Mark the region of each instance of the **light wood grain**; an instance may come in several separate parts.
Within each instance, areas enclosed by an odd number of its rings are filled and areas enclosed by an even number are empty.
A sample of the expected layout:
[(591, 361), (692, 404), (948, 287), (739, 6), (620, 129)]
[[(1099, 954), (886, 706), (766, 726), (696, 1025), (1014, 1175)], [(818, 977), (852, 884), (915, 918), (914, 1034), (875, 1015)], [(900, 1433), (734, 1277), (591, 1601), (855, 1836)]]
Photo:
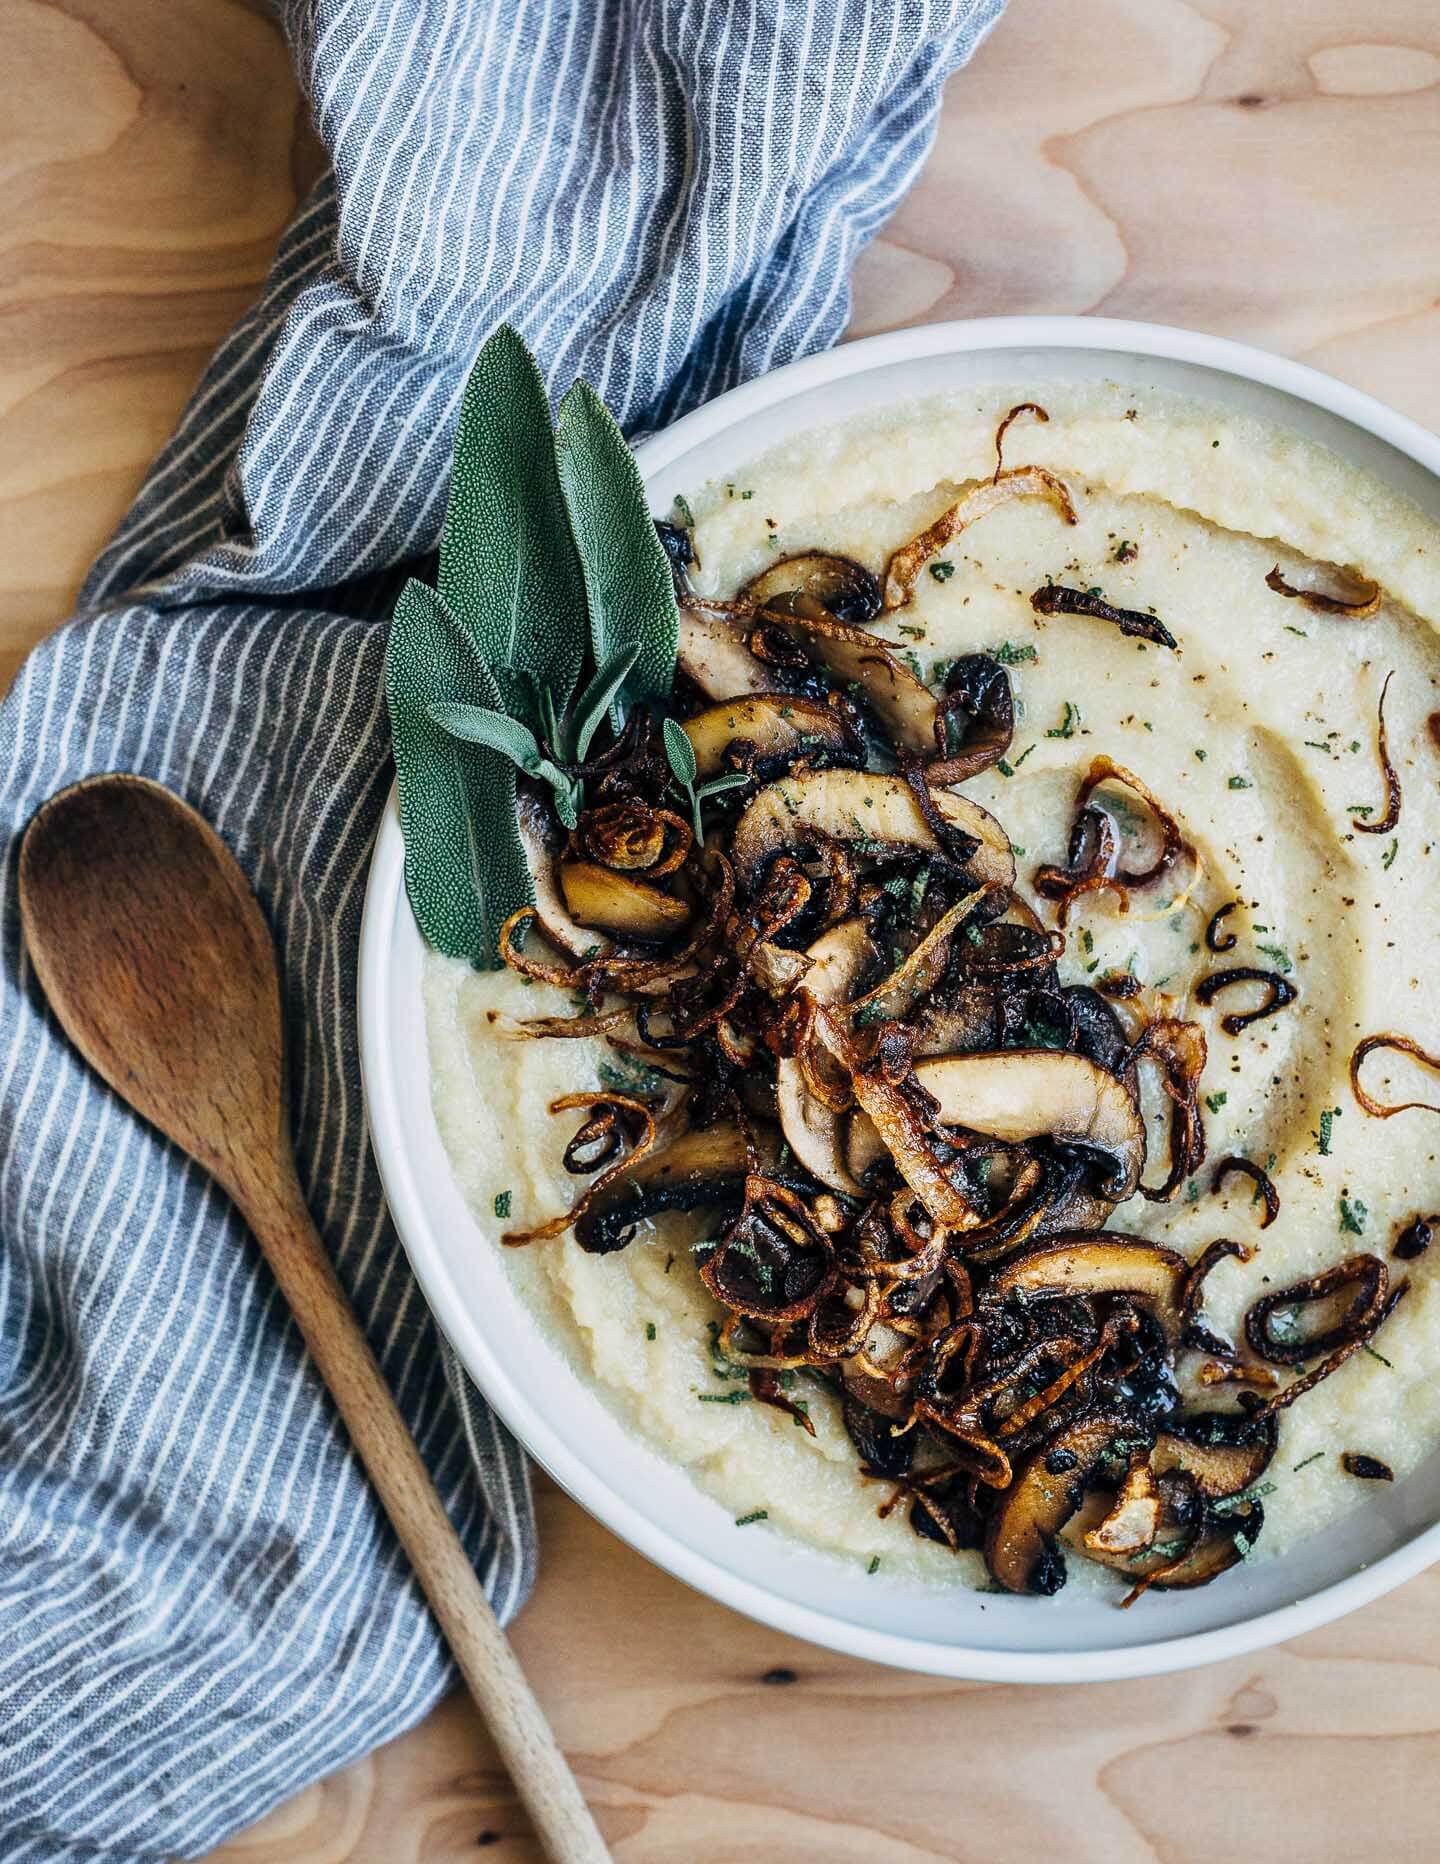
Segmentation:
[[(1354, 1618), (1280, 1650), (1177, 1678), (1075, 1691), (966, 1688), (878, 1670), (801, 1647), (706, 1602), (640, 1560), (542, 1482), (543, 1572), (514, 1640), (620, 1860), (893, 1860), (1061, 1857), (1117, 1864), (1192, 1864), (1264, 1850), (1321, 1864), (1368, 1855), (1440, 1856), (1432, 1783), (1440, 1763), (1440, 1575), (1428, 1575)], [(1440, 10), (1420, 0), (1015, 0), (1008, 15), (950, 91), (937, 147), (922, 182), (856, 268), (855, 329), (860, 333), (938, 317), (1020, 311), (1094, 311), (1191, 324), (1302, 356), (1440, 427)], [(96, 0), (84, 7), (6, 0), (6, 61), (0, 61), (0, 156), (13, 180), (0, 202), (4, 265), (0, 358), (0, 667), (54, 621), (222, 329), (249, 295), (294, 194), (295, 101), (272, 28), (227, 0)], [(214, 1855), (231, 1864), (454, 1864), (488, 1845), (513, 1864), (538, 1857), (465, 1703), (454, 1698), (413, 1733), (279, 1809)]]

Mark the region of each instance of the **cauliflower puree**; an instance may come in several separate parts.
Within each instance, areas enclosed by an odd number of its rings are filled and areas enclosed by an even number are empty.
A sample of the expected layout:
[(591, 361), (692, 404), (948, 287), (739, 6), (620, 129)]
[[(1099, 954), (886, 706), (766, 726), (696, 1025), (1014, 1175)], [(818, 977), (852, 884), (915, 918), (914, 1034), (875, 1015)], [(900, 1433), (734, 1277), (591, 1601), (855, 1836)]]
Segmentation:
[[(1039, 399), (1052, 418), (1009, 430), (1005, 465), (1042, 464), (1066, 479), (1080, 516), (1070, 529), (1043, 500), (1014, 501), (975, 524), (920, 575), (912, 603), (874, 625), (929, 678), (937, 663), (984, 648), (1008, 665), (1018, 707), (1007, 759), (964, 786), (1011, 834), (1024, 886), (1040, 863), (1064, 863), (1074, 793), (1093, 756), (1103, 753), (1135, 771), (1178, 817), (1200, 860), (1120, 913), (1105, 892), (1077, 905), (1060, 974), (1067, 984), (1121, 970), (1206, 1032), (1207, 1165), (1172, 1204), (1125, 1203), (1112, 1225), (1194, 1256), (1219, 1235), (1257, 1245), (1251, 1262), (1224, 1261), (1207, 1284), (1206, 1322), (1232, 1338), (1250, 1302), (1363, 1249), (1387, 1258), (1400, 1228), (1440, 1200), (1440, 1120), (1420, 1110), (1377, 1121), (1355, 1104), (1346, 1071), (1362, 1036), (1392, 1030), (1440, 1047), (1440, 923), (1433, 909), (1440, 855), (1440, 752), (1426, 725), (1440, 704), (1440, 530), (1399, 496), (1311, 443), (1233, 412), (1100, 386), (1079, 391), (1030, 382), (940, 400), (820, 432), (729, 481), (691, 490), (703, 592), (723, 596), (778, 556), (811, 549), (839, 551), (881, 573), (891, 552), (992, 471), (995, 422), (1013, 402)], [(863, 1479), (832, 1398), (804, 1380), (814, 1439), (781, 1412), (731, 1398), (746, 1389), (710, 1349), (720, 1314), (690, 1263), (693, 1219), (664, 1219), (614, 1256), (588, 1256), (568, 1237), (507, 1253), (507, 1266), (555, 1340), (638, 1432), (741, 1516), (763, 1508), (770, 1526), (887, 1570), (984, 1580), (979, 1554), (954, 1555), (876, 1513), (888, 1487)], [(559, 1164), (574, 1118), (551, 1119), (551, 1098), (595, 1083), (618, 1062), (601, 1041), (514, 1041), (493, 1019), (567, 1012), (562, 993), (429, 955), (425, 1003), (437, 1120), (460, 1184), (487, 1233), (538, 1222), (570, 1206), (578, 1183)], [(1367, 1499), (1367, 1485), (1342, 1471), (1340, 1451), (1373, 1455), (1403, 1477), (1440, 1438), (1440, 1305), (1434, 1253), (1391, 1268), (1413, 1286), (1375, 1344), (1282, 1414), (1257, 1558), (1268, 1558)], [(1180, 641), (1177, 655), (1090, 618), (1034, 614), (1029, 594), (1045, 581), (1098, 590), (1115, 606), (1155, 613)], [(1230, 962), (1278, 971), (1299, 989), (1293, 1008), (1227, 1036), (1220, 1018), (1256, 1001), (1253, 985), (1199, 1005), (1192, 985)], [(1386, 599), (1368, 621), (1319, 613), (1266, 587), (1274, 565), (1293, 584), (1335, 587), (1341, 566), (1379, 582)], [(1381, 682), (1393, 671), (1385, 717), (1405, 803), (1393, 836), (1356, 832), (1385, 808), (1375, 731)], [(1214, 1164), (1235, 1152), (1268, 1166), (1282, 1209), (1262, 1235), (1251, 1185), (1237, 1174), (1212, 1193)], [(1365, 1085), (1384, 1100), (1426, 1098), (1432, 1086), (1403, 1055), (1375, 1055)], [(1203, 947), (1207, 918), (1230, 899), (1237, 948), (1219, 960)]]

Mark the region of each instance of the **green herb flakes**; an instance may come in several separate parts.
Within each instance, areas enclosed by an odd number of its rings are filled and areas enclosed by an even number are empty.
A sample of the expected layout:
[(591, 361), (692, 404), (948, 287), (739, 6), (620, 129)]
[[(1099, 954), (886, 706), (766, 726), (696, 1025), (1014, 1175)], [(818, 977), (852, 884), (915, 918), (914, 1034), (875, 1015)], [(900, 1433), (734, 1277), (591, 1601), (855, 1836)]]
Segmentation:
[(1312, 1453), (1300, 1462), (1293, 1466), (1292, 1473), (1297, 1473), (1325, 1456), (1323, 1448)]
[(1341, 1115), (1342, 1109), (1337, 1107), (1322, 1109), (1319, 1116), (1318, 1135), (1318, 1151), (1323, 1156), (1330, 1155), (1334, 1120)]
[(866, 1570), (868, 1576), (872, 1576), (879, 1570), (881, 1563), (881, 1556), (876, 1555), (871, 1558)]
[(1013, 643), (1006, 640), (990, 651), (991, 657), (1006, 667), (1038, 660), (1038, 653), (1036, 647), (1028, 643)]
[(954, 575), (955, 567), (952, 561), (946, 560), (939, 560), (929, 565), (929, 573), (937, 583), (943, 583), (947, 581)]
[(1388, 871), (1393, 864), (1398, 851), (1398, 838), (1394, 838), (1390, 843), (1388, 848), (1382, 858), (1382, 868)]
[(1228, 1100), (1228, 1093), (1224, 1090), (1220, 1090), (1214, 1093), (1205, 1096), (1205, 1104), (1212, 1114), (1218, 1113)]
[(1228, 788), (1233, 791), (1247, 790), (1254, 787), (1252, 781), (1242, 775), (1232, 774), (1228, 779)]
[(751, 1402), (749, 1392), (730, 1391), (723, 1393), (696, 1393), (697, 1401), (703, 1403), (732, 1405)]
[(645, 1331), (647, 1341), (655, 1341), (657, 1337), (657, 1329), (654, 1322), (647, 1322)]
[(1357, 1235), (1363, 1234), (1367, 1226), (1369, 1213), (1366, 1204), (1359, 1198), (1351, 1199), (1343, 1194), (1339, 1200), (1339, 1220), (1342, 1233)]
[(753, 1510), (746, 1514), (736, 1518), (735, 1523), (736, 1527), (743, 1527), (763, 1521), (768, 1520), (768, 1509), (761, 1508)]
[(1081, 712), (1071, 701), (1065, 700), (1062, 720), (1059, 726), (1047, 730), (1046, 737), (1053, 739), (1068, 739), (1074, 736), (1077, 728), (1081, 722)]
[(1292, 960), (1284, 948), (1274, 944), (1259, 943), (1257, 949), (1273, 961), (1278, 971), (1283, 975), (1289, 975), (1293, 969)]
[(504, 1220), (511, 1216), (512, 1201), (513, 1193), (509, 1188), (495, 1195), (493, 1202), (494, 1215), (498, 1218)]

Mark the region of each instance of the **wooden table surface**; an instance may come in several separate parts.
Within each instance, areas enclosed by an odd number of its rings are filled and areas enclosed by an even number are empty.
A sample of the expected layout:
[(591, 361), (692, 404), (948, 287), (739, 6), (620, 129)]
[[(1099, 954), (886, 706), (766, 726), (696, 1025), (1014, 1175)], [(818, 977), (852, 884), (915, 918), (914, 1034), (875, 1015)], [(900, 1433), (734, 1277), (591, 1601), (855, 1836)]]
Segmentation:
[[(1073, 1691), (964, 1686), (874, 1668), (799, 1645), (706, 1602), (646, 1563), (542, 1483), (543, 1575), (514, 1639), (620, 1859), (894, 1860), (1048, 1857), (1179, 1864), (1272, 1850), (1317, 1864), (1375, 1852), (1440, 1857), (1440, 1573), (1424, 1576), (1352, 1619), (1272, 1652), (1173, 1678)], [(855, 330), (997, 312), (1101, 312), (1192, 325), (1304, 357), (1440, 428), (1440, 8), (1424, 0), (1015, 0), (1009, 15), (949, 92), (939, 141), (922, 182), (857, 268)], [(0, 0), (0, 688), (29, 644), (56, 623), (221, 333), (256, 291), (281, 226), (317, 163), (274, 27), (239, 0)], [(410, 1735), (282, 1807), (214, 1855), (230, 1864), (451, 1864), (487, 1847), (517, 1863), (538, 1857), (472, 1712), (453, 1698)]]

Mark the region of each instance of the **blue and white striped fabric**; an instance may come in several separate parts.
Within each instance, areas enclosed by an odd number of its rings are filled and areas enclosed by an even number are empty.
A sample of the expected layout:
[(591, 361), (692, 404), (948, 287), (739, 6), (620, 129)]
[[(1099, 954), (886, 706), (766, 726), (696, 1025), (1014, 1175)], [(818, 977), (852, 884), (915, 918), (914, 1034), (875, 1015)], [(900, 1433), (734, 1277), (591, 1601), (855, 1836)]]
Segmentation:
[(847, 317), (847, 268), (914, 176), (933, 133), (942, 82), (999, 14), (996, 0), (293, 0), (286, 27), (332, 166), (288, 231), (263, 296), (221, 349), (135, 505), (87, 581), (77, 619), (30, 657), (0, 715), (3, 948), (0, 1015), (0, 1858), (139, 1860), (200, 1853), (298, 1787), (414, 1723), (447, 1687), (447, 1659), (271, 1283), (225, 1200), (90, 1077), (50, 1022), (21, 948), (14, 895), (16, 838), (42, 798), (93, 770), (129, 768), (168, 782), (218, 826), (258, 888), (281, 950), (294, 1045), (293, 1090), (301, 1169), (316, 1216), (419, 1442), (502, 1616), (519, 1608), (535, 1570), (526, 1467), (434, 1332), (390, 1230), (365, 1143), (350, 995), (367, 855), (388, 779), (379, 625), (399, 566), (433, 549), (442, 516), (451, 428), (470, 359), (502, 317), (519, 327), (557, 390), (584, 374), (630, 429), (653, 428), (733, 383), (838, 339)]

